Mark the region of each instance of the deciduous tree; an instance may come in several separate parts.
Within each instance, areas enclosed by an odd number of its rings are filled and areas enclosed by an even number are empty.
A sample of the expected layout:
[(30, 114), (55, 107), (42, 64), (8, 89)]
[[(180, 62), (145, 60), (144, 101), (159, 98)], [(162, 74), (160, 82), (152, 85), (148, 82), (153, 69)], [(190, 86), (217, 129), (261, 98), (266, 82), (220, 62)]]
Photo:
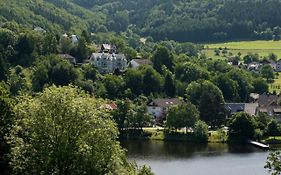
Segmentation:
[(125, 160), (125, 155), (119, 144), (116, 140), (118, 131), (109, 114), (100, 107), (103, 103), (101, 100), (91, 97), (80, 90), (71, 86), (58, 88), (54, 86), (47, 89), (42, 93), (34, 97), (22, 97), (15, 109), (16, 116), (9, 139), (11, 146), (11, 163), (13, 170), (13, 174), (102, 174), (131, 174), (135, 171), (133, 166)]

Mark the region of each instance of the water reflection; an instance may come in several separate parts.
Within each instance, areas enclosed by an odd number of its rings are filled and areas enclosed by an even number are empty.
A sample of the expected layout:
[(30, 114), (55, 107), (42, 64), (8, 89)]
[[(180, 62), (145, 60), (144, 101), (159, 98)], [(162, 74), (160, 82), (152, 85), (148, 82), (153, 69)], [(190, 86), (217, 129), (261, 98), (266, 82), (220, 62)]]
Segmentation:
[(248, 145), (237, 145), (235, 144), (231, 145), (219, 143), (199, 144), (188, 143), (178, 142), (172, 142), (152, 141), (122, 141), (121, 144), (127, 151), (128, 155), (142, 156), (159, 157), (163, 157), (169, 156), (167, 157), (184, 158), (188, 158), (198, 154), (201, 156), (218, 156), (223, 154), (228, 153), (250, 154), (256, 152), (260, 152), (264, 151), (258, 148)]
[(218, 143), (206, 144), (197, 144), (178, 142), (147, 141), (124, 141), (120, 144), (127, 149), (127, 155), (130, 160), (135, 161), (139, 164), (147, 164), (151, 166), (153, 171), (158, 175), (167, 175), (171, 174), (175, 175), (179, 174), (202, 175), (262, 175), (266, 174), (266, 170), (263, 167), (265, 163), (268, 152), (252, 146), (250, 145), (231, 145)]

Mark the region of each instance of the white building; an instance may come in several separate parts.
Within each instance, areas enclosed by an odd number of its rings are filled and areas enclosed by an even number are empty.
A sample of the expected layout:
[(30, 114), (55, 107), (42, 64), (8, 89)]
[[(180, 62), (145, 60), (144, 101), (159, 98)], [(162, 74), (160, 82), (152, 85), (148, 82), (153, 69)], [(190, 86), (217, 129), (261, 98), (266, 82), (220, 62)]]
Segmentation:
[(123, 71), (127, 68), (127, 61), (124, 55), (124, 54), (106, 53), (93, 53), (90, 58), (90, 63), (96, 67), (97, 67), (100, 73), (112, 73), (116, 70)]
[(70, 37), (73, 45), (74, 44), (78, 44), (79, 43), (79, 39), (77, 35), (72, 35)]
[(153, 116), (156, 122), (160, 121), (160, 120), (165, 118), (168, 111), (169, 107), (174, 106), (176, 106), (182, 104), (182, 101), (180, 99), (176, 98), (168, 98), (166, 99), (154, 99), (150, 102), (148, 103), (147, 108), (147, 112)]

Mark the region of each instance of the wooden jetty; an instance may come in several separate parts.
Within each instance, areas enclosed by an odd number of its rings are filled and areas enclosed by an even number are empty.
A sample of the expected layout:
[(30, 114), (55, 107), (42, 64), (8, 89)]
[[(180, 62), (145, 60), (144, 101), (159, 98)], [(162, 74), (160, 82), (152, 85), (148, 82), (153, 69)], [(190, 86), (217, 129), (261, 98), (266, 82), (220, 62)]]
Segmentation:
[(256, 141), (250, 141), (252, 140), (248, 141), (249, 143), (257, 147), (264, 149), (269, 149), (269, 145), (264, 144)]

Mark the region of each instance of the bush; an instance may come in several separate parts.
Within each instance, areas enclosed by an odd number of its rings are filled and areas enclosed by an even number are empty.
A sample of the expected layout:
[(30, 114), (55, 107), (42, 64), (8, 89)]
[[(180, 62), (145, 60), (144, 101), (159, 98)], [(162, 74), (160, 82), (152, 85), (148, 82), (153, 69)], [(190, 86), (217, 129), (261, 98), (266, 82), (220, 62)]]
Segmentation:
[(208, 140), (208, 125), (203, 121), (200, 121), (196, 122), (194, 129), (194, 137), (196, 141), (201, 142), (207, 142)]

